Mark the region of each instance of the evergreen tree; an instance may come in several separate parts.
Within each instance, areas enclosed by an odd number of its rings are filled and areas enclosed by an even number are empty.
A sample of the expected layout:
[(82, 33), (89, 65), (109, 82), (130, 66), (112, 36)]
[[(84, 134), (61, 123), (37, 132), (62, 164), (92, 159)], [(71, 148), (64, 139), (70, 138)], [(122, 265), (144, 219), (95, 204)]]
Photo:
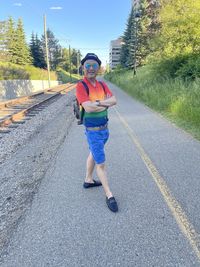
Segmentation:
[(121, 50), (121, 58), (120, 60), (123, 67), (133, 68), (134, 64), (138, 65), (145, 64), (147, 57), (151, 54), (152, 50), (152, 45), (151, 41), (154, 39), (160, 28), (160, 24), (158, 18), (159, 6), (157, 0), (151, 1), (153, 0), (140, 0), (140, 5), (136, 7), (133, 7), (129, 16), (127, 26), (123, 37), (124, 43)]
[(31, 59), (29, 48), (25, 40), (25, 34), (24, 32), (22, 19), (20, 18), (18, 21), (17, 26), (14, 37), (14, 46), (12, 52), (12, 62), (20, 65), (24, 65), (29, 64), (32, 62), (32, 57)]
[(31, 55), (33, 59), (33, 62), (32, 62), (35, 67), (36, 63), (36, 52), (37, 54), (36, 47), (35, 36), (33, 32), (32, 32), (31, 36), (30, 45), (29, 43), (30, 51)]
[[(47, 31), (48, 48), (49, 50), (49, 56), (50, 68), (53, 70), (55, 70), (59, 63), (61, 59), (61, 45), (60, 47), (59, 42), (55, 37), (53, 33), (49, 28)], [(46, 54), (45, 51), (46, 50), (45, 45), (45, 38), (43, 34), (42, 39), (42, 45), (44, 53)]]
[(127, 60), (129, 55), (128, 45), (127, 47), (126, 43), (125, 42), (122, 46), (120, 56), (120, 64), (123, 68), (127, 68), (128, 66)]
[(35, 39), (36, 55), (36, 67), (44, 68), (48, 67), (47, 66), (45, 59), (45, 55), (42, 47), (42, 41), (39, 39), (37, 34), (36, 33)]
[(7, 49), (9, 57), (9, 61), (12, 62), (13, 62), (13, 56), (15, 48), (16, 43), (15, 38), (16, 40), (16, 33), (15, 29), (14, 22), (13, 18), (10, 16), (7, 22), (7, 34), (6, 32), (7, 40)]
[(134, 10), (133, 7), (129, 16), (127, 24), (126, 29), (122, 38), (124, 43), (122, 46), (120, 56), (120, 63), (122, 66), (123, 67), (128, 68), (133, 66), (133, 60), (135, 41), (135, 37), (134, 33), (135, 25), (134, 14)]
[(35, 36), (33, 32), (31, 36), (30, 47), (31, 55), (33, 59), (33, 65), (36, 67), (42, 68), (46, 68), (46, 64), (41, 42), (37, 35), (37, 33)]
[(0, 60), (3, 61), (8, 61), (8, 57), (7, 40), (7, 21), (0, 21)]
[(147, 1), (145, 0), (141, 0), (140, 3), (140, 9), (133, 7), (129, 16), (129, 17), (126, 30), (123, 37), (124, 43), (121, 50), (121, 65), (124, 67), (133, 68), (134, 64), (139, 65), (143, 64), (147, 56), (149, 51), (148, 47), (147, 28), (149, 21), (146, 8), (147, 8)]

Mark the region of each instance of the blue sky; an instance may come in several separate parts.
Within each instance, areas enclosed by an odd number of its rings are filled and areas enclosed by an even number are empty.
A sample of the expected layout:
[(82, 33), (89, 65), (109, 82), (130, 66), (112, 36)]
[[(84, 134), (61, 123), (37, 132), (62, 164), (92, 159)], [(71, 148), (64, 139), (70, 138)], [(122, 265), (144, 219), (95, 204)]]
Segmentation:
[(83, 56), (89, 52), (94, 52), (101, 58), (104, 65), (108, 59), (110, 41), (117, 38), (122, 35), (126, 27), (127, 20), (131, 9), (132, 0), (39, 0), (0, 0), (0, 20), (7, 20), (9, 16), (13, 17), (15, 21), (20, 17), (22, 18), (27, 38), (29, 42), (32, 31), (40, 36), (43, 34), (43, 15), (46, 14), (47, 21), (47, 25), (53, 32), (55, 36), (59, 41), (63, 48), (70, 46), (80, 50)]

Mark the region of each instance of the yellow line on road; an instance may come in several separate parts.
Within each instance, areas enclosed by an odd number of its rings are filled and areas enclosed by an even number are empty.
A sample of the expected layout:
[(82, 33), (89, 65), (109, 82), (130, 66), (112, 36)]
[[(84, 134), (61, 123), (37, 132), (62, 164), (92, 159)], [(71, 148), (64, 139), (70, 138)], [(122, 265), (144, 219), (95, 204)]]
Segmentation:
[(125, 120), (115, 108), (115, 110), (120, 120), (125, 127), (129, 135), (133, 142), (136, 146), (142, 159), (155, 182), (163, 196), (177, 223), (182, 232), (186, 237), (189, 241), (199, 260), (200, 260), (200, 239), (198, 234), (195, 230), (191, 223), (189, 221), (185, 213), (175, 198), (170, 191), (167, 185), (164, 180), (160, 175), (154, 164), (144, 150), (138, 139), (136, 135)]

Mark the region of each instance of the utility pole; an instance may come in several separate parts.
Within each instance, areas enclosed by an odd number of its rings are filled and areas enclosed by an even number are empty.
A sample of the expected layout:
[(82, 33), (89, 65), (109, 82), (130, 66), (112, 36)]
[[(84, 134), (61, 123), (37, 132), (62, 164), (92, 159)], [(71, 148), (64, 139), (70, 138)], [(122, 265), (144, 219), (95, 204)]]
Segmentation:
[(136, 58), (137, 45), (138, 39), (137, 41), (138, 37), (138, 21), (140, 17), (140, 13), (138, 11), (134, 14), (135, 18), (135, 41), (134, 56), (134, 63), (133, 74), (136, 75), (136, 69), (137, 65)]
[(137, 42), (137, 19), (135, 19), (135, 40), (134, 55), (134, 66), (133, 70), (135, 70), (133, 72), (135, 76), (136, 74), (136, 56)]
[(80, 59), (79, 50), (77, 53), (77, 75), (79, 75), (79, 71)]
[(51, 87), (51, 83), (50, 72), (49, 55), (48, 50), (48, 42), (47, 38), (46, 23), (46, 15), (44, 15), (44, 34), (45, 40), (46, 56), (47, 69), (48, 73), (48, 80), (49, 88)]
[(72, 81), (71, 72), (71, 49), (69, 44), (69, 60), (70, 74), (70, 81)]

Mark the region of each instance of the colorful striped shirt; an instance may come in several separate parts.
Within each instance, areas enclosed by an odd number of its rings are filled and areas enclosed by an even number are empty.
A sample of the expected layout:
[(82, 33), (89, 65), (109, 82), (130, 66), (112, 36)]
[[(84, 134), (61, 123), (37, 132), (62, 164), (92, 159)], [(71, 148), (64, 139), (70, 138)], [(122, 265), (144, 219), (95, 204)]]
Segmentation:
[[(96, 82), (95, 86), (85, 77), (83, 80), (87, 85), (89, 89), (89, 96), (84, 86), (81, 82), (78, 83), (76, 87), (76, 96), (80, 105), (86, 101), (90, 101), (94, 102), (97, 100), (103, 100), (107, 97), (111, 97), (113, 95), (107, 85), (103, 82), (104, 87), (105, 89), (105, 93), (101, 84), (96, 80)], [(88, 113), (85, 111), (83, 119), (83, 124), (87, 127), (94, 127), (104, 125), (107, 123), (108, 119), (107, 108), (106, 110), (99, 112), (92, 112)]]

